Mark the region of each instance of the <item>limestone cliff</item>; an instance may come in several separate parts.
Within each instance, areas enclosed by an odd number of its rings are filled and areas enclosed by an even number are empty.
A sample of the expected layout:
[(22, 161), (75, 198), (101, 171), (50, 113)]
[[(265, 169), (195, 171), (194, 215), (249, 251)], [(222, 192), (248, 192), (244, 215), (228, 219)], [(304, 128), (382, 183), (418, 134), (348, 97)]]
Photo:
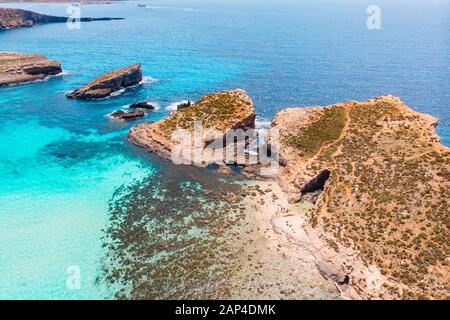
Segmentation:
[[(450, 149), (440, 144), (434, 129), (439, 121), (428, 115), (417, 113), (394, 96), (384, 96), (363, 102), (352, 101), (324, 107), (293, 108), (282, 110), (274, 118), (270, 132), (272, 150), (279, 150), (280, 168), (276, 177), (286, 197), (255, 194), (254, 206), (268, 221), (280, 241), (279, 247), (306, 260), (311, 259), (326, 278), (333, 280), (343, 297), (353, 299), (436, 299), (449, 298), (450, 217), (449, 213), (450, 185)], [(203, 127), (219, 129), (219, 136), (223, 136), (227, 130), (254, 126), (255, 113), (250, 99), (243, 91), (238, 90), (207, 95), (192, 106), (178, 111), (162, 121), (138, 125), (129, 132), (129, 140), (170, 160), (174, 147), (173, 134), (177, 128), (187, 129), (186, 133), (192, 132), (196, 121), (200, 121)], [(255, 172), (258, 165), (242, 169), (242, 172)], [(192, 149), (200, 152), (207, 147), (206, 143)], [(310, 206), (312, 201), (313, 205), (307, 212), (300, 208)], [(278, 147), (273, 149), (275, 142), (274, 137), (278, 137)], [(278, 186), (268, 190), (274, 193)]]

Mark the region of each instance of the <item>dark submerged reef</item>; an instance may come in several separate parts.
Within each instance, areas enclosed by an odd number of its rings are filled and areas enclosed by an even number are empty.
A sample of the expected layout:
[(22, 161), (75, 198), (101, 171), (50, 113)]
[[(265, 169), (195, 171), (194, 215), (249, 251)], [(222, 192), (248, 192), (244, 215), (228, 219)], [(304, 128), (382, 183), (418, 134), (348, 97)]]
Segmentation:
[(130, 187), (123, 187), (117, 190), (110, 203), (110, 222), (103, 239), (106, 250), (103, 273), (99, 280), (104, 282), (114, 290), (117, 299), (212, 299), (229, 297), (230, 284), (228, 283), (230, 276), (238, 267), (233, 262), (244, 244), (235, 240), (240, 238), (238, 227), (243, 223), (245, 206), (239, 203), (246, 197), (241, 184), (226, 182), (211, 173), (199, 172), (203, 169), (181, 167), (172, 167)]

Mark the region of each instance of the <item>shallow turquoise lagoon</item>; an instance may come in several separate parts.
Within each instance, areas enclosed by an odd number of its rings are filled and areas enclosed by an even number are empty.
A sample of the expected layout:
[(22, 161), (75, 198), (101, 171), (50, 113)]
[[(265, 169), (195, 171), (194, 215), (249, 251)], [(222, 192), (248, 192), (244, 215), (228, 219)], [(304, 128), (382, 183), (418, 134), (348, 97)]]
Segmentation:
[[(168, 114), (167, 107), (174, 102), (187, 99), (194, 100), (209, 92), (239, 87), (247, 90), (254, 100), (261, 124), (271, 119), (278, 110), (288, 106), (325, 105), (341, 101), (366, 99), (387, 93), (398, 95), (415, 110), (432, 114), (442, 120), (437, 130), (446, 145), (450, 145), (450, 4), (443, 1), (412, 2), (408, 1), (379, 1), (383, 17), (382, 30), (367, 30), (366, 25), (368, 1), (244, 1), (156, 0), (147, 8), (138, 8), (136, 2), (123, 2), (106, 5), (86, 5), (81, 7), (83, 16), (125, 17), (125, 20), (83, 23), (80, 30), (68, 30), (64, 24), (44, 25), (33, 28), (0, 32), (0, 51), (38, 52), (61, 61), (65, 74), (45, 81), (0, 89), (0, 280), (0, 298), (109, 298), (114, 294), (95, 281), (101, 269), (103, 230), (108, 222), (108, 204), (117, 188), (135, 183), (159, 171), (161, 162), (140, 152), (126, 141), (125, 136), (131, 125), (112, 121), (106, 117), (110, 112), (133, 102), (147, 99), (161, 106), (144, 120), (157, 120)], [(112, 98), (94, 102), (71, 101), (65, 98), (66, 93), (102, 73), (132, 63), (141, 63), (144, 71), (145, 83)], [(48, 14), (64, 15), (68, 4), (8, 4)], [(70, 290), (66, 284), (69, 266), (78, 266), (81, 272), (80, 290)]]

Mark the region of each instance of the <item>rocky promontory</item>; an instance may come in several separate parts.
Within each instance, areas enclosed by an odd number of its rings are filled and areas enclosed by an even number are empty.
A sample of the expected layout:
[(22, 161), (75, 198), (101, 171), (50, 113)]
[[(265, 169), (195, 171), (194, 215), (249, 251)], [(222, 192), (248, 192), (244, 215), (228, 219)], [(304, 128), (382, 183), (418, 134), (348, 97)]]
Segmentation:
[[(174, 132), (177, 130), (182, 130), (180, 139), (184, 138), (189, 135), (195, 135), (196, 125), (203, 135), (199, 144), (195, 143), (195, 147), (188, 146), (189, 152), (185, 155), (188, 161), (192, 160), (197, 165), (203, 166), (215, 162), (213, 158), (206, 155), (205, 150), (213, 139), (222, 139), (230, 129), (241, 129), (254, 128), (256, 115), (252, 101), (245, 91), (241, 90), (231, 90), (208, 95), (186, 108), (182, 108), (163, 120), (153, 123), (144, 123), (138, 125), (131, 130), (128, 136), (130, 140), (137, 145), (145, 148), (149, 151), (156, 152), (167, 160), (171, 159), (173, 148), (181, 141), (174, 141)], [(198, 162), (194, 161), (195, 154), (201, 154)]]
[[(27, 10), (10, 8), (0, 8), (0, 30), (5, 29), (11, 29), (23, 27), (31, 27), (37, 25), (51, 23), (65, 23), (68, 21), (68, 17), (63, 17), (46, 15)], [(93, 18), (85, 17), (80, 19), (81, 22), (101, 21), (116, 20), (121, 20), (124, 18), (110, 18), (106, 17), (98, 18)]]
[(50, 76), (57, 75), (62, 73), (60, 61), (50, 60), (45, 57), (45, 56), (37, 54), (29, 54), (10, 52), (0, 52), (0, 86), (12, 85), (45, 79)]
[(139, 84), (142, 80), (142, 70), (140, 64), (135, 64), (109, 72), (95, 79), (87, 85), (66, 95), (70, 99), (83, 99), (87, 100), (104, 98), (109, 96), (113, 93), (125, 88)]
[(348, 102), (326, 107), (294, 108), (282, 110), (274, 119), (272, 131), (277, 130), (282, 167), (278, 175), (278, 179), (290, 202), (295, 203), (314, 198), (315, 206), (307, 218), (308, 223), (303, 228), (306, 237), (301, 237), (284, 227), (286, 237), (298, 247), (306, 247), (323, 274), (336, 282), (345, 297), (369, 299), (413, 299), (448, 298), (450, 238), (449, 229), (450, 149), (440, 144), (434, 129), (438, 120), (428, 115), (417, 113), (394, 96), (385, 96), (363, 102)]

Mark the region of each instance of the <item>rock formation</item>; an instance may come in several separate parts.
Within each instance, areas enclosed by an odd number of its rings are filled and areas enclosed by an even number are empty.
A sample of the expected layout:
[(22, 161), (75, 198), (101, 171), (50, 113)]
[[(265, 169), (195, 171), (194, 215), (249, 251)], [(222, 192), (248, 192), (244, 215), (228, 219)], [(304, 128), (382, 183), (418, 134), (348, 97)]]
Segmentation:
[(203, 133), (210, 132), (201, 137), (202, 140), (200, 144), (195, 146), (196, 150), (188, 149), (193, 152), (186, 155), (188, 159), (194, 159), (193, 154), (201, 154), (201, 159), (194, 164), (204, 166), (215, 162), (215, 159), (206, 156), (204, 152), (210, 142), (215, 139), (222, 139), (230, 129), (239, 129), (254, 128), (256, 114), (251, 100), (244, 90), (233, 90), (216, 93), (206, 96), (201, 99), (188, 108), (185, 108), (175, 112), (170, 116), (156, 123), (144, 123), (138, 125), (131, 130), (128, 137), (135, 144), (157, 153), (167, 159), (171, 159), (174, 146), (180, 141), (175, 141), (173, 133), (177, 130), (183, 130), (186, 132), (181, 134), (183, 138), (194, 133), (195, 126), (198, 125), (202, 127)]
[[(449, 298), (449, 231), (450, 149), (440, 144), (434, 129), (438, 121), (433, 117), (415, 112), (394, 96), (384, 96), (364, 102), (348, 102), (326, 107), (296, 108), (286, 109), (278, 113), (273, 121), (273, 130), (279, 130), (280, 156), (285, 164), (279, 174), (280, 184), (288, 194), (291, 202), (297, 202), (309, 192), (323, 191), (319, 196), (315, 209), (309, 218), (311, 229), (307, 238), (298, 240), (299, 244), (308, 238), (313, 244), (308, 244), (319, 268), (324, 274), (335, 281), (348, 298)], [(320, 237), (328, 246), (318, 245)]]
[(185, 101), (187, 102), (183, 102), (177, 105), (177, 111), (183, 109), (190, 107), (193, 104), (189, 101)]
[(155, 109), (155, 106), (153, 105), (149, 102), (145, 101), (140, 101), (142, 102), (137, 102), (130, 105), (129, 108), (136, 109), (134, 108), (151, 109)]
[(84, 99), (88, 100), (93, 99), (99, 99), (107, 97), (113, 93), (122, 89), (139, 84), (142, 80), (142, 70), (140, 64), (135, 64), (109, 72), (95, 79), (87, 85), (68, 94), (67, 97), (71, 99)]
[[(21, 9), (5, 8), (0, 8), (0, 30), (5, 29), (10, 29), (24, 27), (31, 27), (35, 25), (50, 23), (66, 23), (68, 19), (67, 17), (62, 17), (45, 15), (30, 11)], [(91, 18), (87, 17), (85, 18), (80, 18), (81, 22), (101, 21), (114, 20), (120, 20), (124, 18), (109, 18), (105, 17), (101, 18)]]
[(123, 120), (129, 120), (143, 117), (145, 116), (145, 112), (144, 109), (138, 108), (136, 110), (130, 111), (118, 110), (111, 113), (110, 117), (114, 119)]
[(9, 52), (0, 53), (0, 86), (13, 85), (33, 81), (42, 80), (48, 77), (62, 73), (60, 61), (50, 60), (45, 57), (45, 56), (37, 54), (29, 54)]

